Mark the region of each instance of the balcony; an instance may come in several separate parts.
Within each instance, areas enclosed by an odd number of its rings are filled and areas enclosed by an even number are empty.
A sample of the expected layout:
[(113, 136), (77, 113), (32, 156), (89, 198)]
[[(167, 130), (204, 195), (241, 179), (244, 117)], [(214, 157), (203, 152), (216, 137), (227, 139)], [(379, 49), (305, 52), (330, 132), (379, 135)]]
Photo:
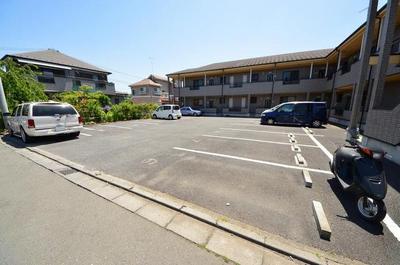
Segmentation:
[(335, 80), (335, 87), (340, 87), (348, 85), (352, 85), (358, 81), (357, 79), (359, 74), (360, 68), (360, 61), (358, 61), (350, 65), (345, 68), (340, 69), (337, 73)]

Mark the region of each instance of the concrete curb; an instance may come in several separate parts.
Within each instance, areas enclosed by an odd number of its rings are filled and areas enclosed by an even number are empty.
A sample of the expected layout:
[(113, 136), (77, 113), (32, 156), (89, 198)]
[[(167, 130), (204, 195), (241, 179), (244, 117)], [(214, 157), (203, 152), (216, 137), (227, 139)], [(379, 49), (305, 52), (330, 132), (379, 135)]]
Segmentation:
[[(338, 256), (310, 247), (301, 245), (259, 229), (213, 212), (209, 210), (185, 201), (157, 191), (155, 191), (132, 182), (128, 181), (97, 171), (88, 170), (83, 166), (43, 150), (33, 147), (27, 147), (31, 152), (35, 153), (97, 179), (105, 182), (115, 187), (125, 190), (130, 193), (123, 193), (120, 197), (112, 198), (103, 195), (103, 197), (121, 206), (121, 204), (116, 202), (121, 197), (127, 194), (132, 193), (178, 212), (177, 214), (187, 215), (216, 228), (230, 233), (270, 250), (275, 251), (286, 256), (292, 257), (308, 264), (316, 264), (320, 265), (333, 264), (362, 264), (362, 263), (343, 257)], [(54, 172), (67, 179), (65, 176), (58, 172)], [(141, 206), (135, 213), (142, 209)], [(21, 154), (28, 158), (27, 154)], [(176, 218), (172, 217), (171, 222)]]

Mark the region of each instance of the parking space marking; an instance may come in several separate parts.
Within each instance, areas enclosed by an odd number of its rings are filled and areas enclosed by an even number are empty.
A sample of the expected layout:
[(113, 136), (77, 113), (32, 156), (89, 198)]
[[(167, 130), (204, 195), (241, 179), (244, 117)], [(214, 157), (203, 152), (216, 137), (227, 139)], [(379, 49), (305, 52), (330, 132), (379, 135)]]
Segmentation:
[(130, 130), (133, 128), (129, 127), (128, 127), (116, 125), (104, 124), (106, 125), (100, 125), (102, 126), (114, 128), (125, 129)]
[[(286, 135), (289, 133), (285, 132), (279, 132), (273, 131), (259, 130), (245, 129), (227, 128), (220, 128), (218, 129), (225, 130), (239, 131), (248, 132), (257, 132), (264, 133), (277, 134)], [(307, 136), (307, 134), (305, 133), (294, 133), (294, 135), (301, 136)], [(323, 135), (315, 135), (313, 136), (323, 137)]]
[(400, 227), (395, 223), (391, 217), (387, 214), (383, 221), (383, 222), (396, 238), (399, 242), (400, 240)]
[(310, 134), (304, 127), (302, 128), (303, 130), (317, 146), (321, 149), (330, 160), (330, 162), (333, 158), (333, 156), (317, 139), (313, 136), (315, 135)]
[[(399, 242), (400, 240), (400, 228), (387, 213), (385, 218), (384, 218), (383, 222), (389, 230), (395, 237)], [(306, 133), (311, 139), (325, 154), (332, 162), (333, 156), (317, 139), (304, 128), (303, 129)]]
[(83, 129), (91, 131), (95, 131), (104, 132), (104, 130), (102, 129), (96, 129), (87, 127), (83, 127)]
[(244, 161), (255, 163), (263, 164), (267, 165), (293, 169), (302, 170), (306, 169), (311, 172), (315, 172), (320, 173), (332, 175), (331, 171), (318, 169), (309, 168), (289, 165), (272, 162), (253, 159), (245, 158), (246, 157), (241, 157), (229, 155), (217, 153), (208, 152), (204, 151), (189, 149), (178, 147), (173, 147), (173, 149), (183, 151), (213, 156), (227, 158)]
[(92, 135), (84, 133), (81, 132), (80, 135), (87, 136), (87, 137), (91, 137)]
[[(272, 141), (264, 140), (252, 139), (248, 138), (232, 137), (225, 136), (209, 135), (201, 135), (204, 137), (216, 138), (232, 140), (247, 141), (265, 143), (277, 144), (282, 145), (292, 145), (291, 143), (281, 142)], [(296, 144), (299, 146), (314, 148), (319, 148), (318, 146), (303, 144)]]

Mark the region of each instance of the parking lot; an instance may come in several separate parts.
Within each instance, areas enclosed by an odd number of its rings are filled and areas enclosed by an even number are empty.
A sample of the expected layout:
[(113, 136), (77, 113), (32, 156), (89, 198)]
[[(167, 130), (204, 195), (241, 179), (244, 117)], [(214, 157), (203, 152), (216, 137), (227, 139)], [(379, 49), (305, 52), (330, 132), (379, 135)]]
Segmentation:
[[(180, 120), (171, 121), (163, 120), (142, 120), (87, 126), (78, 139), (62, 139), (48, 138), (36, 141), (31, 145), (91, 168), (111, 174), (172, 195), (295, 241), (372, 264), (400, 264), (400, 246), (395, 229), (386, 222), (381, 225), (372, 225), (360, 219), (357, 215), (352, 198), (349, 194), (343, 194), (329, 169), (329, 157), (339, 145), (344, 143), (345, 133), (343, 129), (330, 125), (320, 129), (313, 129), (313, 134), (303, 127), (273, 126), (261, 126), (258, 119), (242, 118), (196, 117), (185, 117)], [(399, 177), (395, 178), (396, 167), (388, 161), (385, 166), (388, 174), (388, 194), (386, 200), (389, 215), (395, 224), (400, 224), (400, 213), (398, 205), (400, 198)], [(312, 211), (312, 200), (321, 201), (332, 230), (331, 241), (320, 239)], [(309, 171), (313, 182), (312, 188), (305, 188), (302, 171), (305, 167)], [(306, 165), (299, 164), (295, 157), (298, 152), (305, 158)], [(294, 151), (290, 135), (295, 139), (301, 151)], [(7, 141), (15, 143), (20, 141), (14, 138)]]

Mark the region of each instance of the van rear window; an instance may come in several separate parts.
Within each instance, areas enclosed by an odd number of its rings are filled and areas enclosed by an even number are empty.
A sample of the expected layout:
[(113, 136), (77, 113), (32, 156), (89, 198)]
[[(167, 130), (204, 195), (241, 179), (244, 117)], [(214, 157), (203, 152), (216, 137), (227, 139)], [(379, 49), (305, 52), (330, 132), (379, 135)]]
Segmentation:
[(68, 114), (73, 115), (77, 114), (75, 110), (70, 106), (66, 105), (34, 105), (32, 110), (33, 116), (53, 116), (57, 114), (60, 115), (66, 115)]
[(175, 110), (179, 110), (180, 109), (179, 106), (176, 105), (172, 108)]

